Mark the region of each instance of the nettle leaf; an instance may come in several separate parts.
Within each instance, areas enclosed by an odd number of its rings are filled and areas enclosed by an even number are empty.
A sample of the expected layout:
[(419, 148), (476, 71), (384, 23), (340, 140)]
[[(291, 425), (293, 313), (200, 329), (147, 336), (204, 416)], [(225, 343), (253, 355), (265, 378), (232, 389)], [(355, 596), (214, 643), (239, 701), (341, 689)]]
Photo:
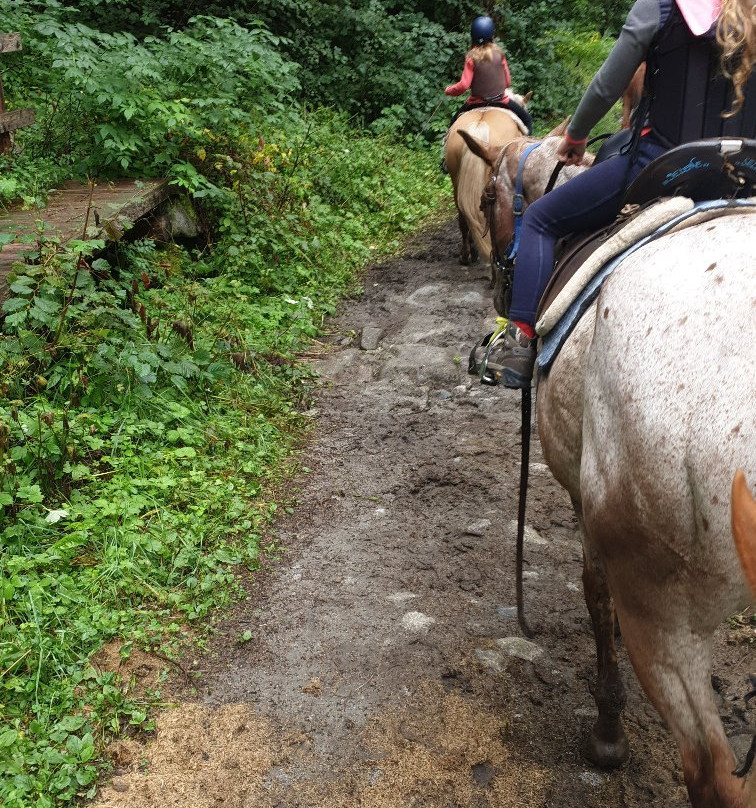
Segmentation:
[(26, 318), (28, 314), (28, 310), (24, 310), (6, 316), (5, 321), (6, 326), (15, 326), (23, 323)]
[(17, 338), (7, 337), (0, 342), (0, 357), (10, 357), (17, 358), (23, 355), (23, 349), (20, 340)]
[(29, 309), (28, 314), (31, 319), (47, 327), (53, 327), (56, 323), (56, 319), (54, 315), (49, 314), (39, 307), (35, 305)]
[(38, 296), (34, 299), (34, 306), (40, 309), (47, 314), (55, 314), (60, 311), (61, 305), (58, 301)]
[(10, 284), (11, 291), (17, 294), (32, 294), (35, 281), (30, 277), (26, 276), (22, 276)]
[(184, 377), (173, 373), (170, 377), (171, 381), (176, 388), (182, 392), (187, 393), (189, 389), (189, 387)]
[(21, 297), (11, 297), (4, 301), (2, 305), (3, 310), (8, 313), (15, 312), (28, 307), (29, 305), (29, 300)]

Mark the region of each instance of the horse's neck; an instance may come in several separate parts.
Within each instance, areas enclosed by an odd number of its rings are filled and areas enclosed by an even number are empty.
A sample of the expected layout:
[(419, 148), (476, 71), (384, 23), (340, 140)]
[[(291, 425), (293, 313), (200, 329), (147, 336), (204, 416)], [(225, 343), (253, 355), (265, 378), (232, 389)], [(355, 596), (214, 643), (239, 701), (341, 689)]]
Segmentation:
[(557, 184), (560, 185), (569, 180), (582, 173), (590, 167), (589, 165), (577, 165), (575, 166), (565, 166), (560, 172)]

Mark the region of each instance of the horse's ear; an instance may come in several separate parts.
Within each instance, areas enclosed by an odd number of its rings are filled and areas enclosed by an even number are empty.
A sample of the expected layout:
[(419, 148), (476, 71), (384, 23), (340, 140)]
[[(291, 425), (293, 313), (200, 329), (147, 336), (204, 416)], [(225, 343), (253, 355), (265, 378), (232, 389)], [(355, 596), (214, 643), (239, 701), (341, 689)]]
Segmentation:
[(527, 105), (530, 101), (533, 95), (533, 91), (529, 91), (524, 95), (523, 100), (523, 105)]
[(547, 137), (556, 136), (561, 137), (565, 134), (571, 117), (567, 117), (554, 129), (545, 136)]
[(472, 153), (484, 160), (489, 166), (493, 167), (501, 150), (501, 146), (492, 146), (476, 138), (461, 128), (457, 133), (461, 136)]

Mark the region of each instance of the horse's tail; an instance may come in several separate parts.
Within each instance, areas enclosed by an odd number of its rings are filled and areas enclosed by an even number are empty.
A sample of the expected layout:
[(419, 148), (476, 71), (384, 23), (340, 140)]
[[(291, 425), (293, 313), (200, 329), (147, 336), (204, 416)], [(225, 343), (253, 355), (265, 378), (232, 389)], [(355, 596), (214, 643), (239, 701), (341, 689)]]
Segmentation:
[(732, 487), (731, 508), (732, 530), (735, 543), (744, 572), (754, 594), (756, 595), (756, 502), (750, 492), (744, 473), (738, 468), (734, 476)]

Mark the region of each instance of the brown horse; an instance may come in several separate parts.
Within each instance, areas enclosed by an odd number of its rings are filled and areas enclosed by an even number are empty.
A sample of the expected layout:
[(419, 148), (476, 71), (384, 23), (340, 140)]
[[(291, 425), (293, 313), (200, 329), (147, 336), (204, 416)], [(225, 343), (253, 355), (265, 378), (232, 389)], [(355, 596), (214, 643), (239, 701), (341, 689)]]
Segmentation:
[[(597, 649), (598, 679), (594, 695), (599, 714), (583, 753), (598, 766), (621, 766), (630, 750), (621, 719), (626, 697), (617, 662), (614, 627), (616, 614), (629, 658), (644, 690), (668, 726), (679, 749), (690, 800), (694, 808), (755, 808), (756, 774), (744, 779), (734, 776), (735, 761), (717, 709), (710, 682), (712, 634), (723, 620), (748, 605), (749, 593), (730, 533), (730, 482), (736, 467), (756, 476), (756, 423), (754, 419), (756, 344), (751, 338), (733, 342), (730, 333), (752, 334), (756, 279), (748, 246), (756, 237), (756, 215), (744, 212), (697, 224), (660, 238), (626, 258), (614, 271), (559, 353), (547, 375), (538, 378), (537, 405), (539, 435), (547, 465), (570, 495), (582, 530), (585, 598), (592, 621)], [(515, 161), (503, 160), (495, 182), (494, 230), (505, 234), (512, 220), (511, 191), (515, 178)], [(535, 159), (526, 166), (525, 187), (531, 202), (548, 181), (554, 163)], [(736, 537), (747, 506), (735, 491)], [(515, 142), (506, 148), (514, 154), (521, 148)], [(703, 379), (702, 368), (710, 374), (710, 384)], [(707, 301), (702, 323), (701, 301)]]
[(628, 130), (631, 126), (631, 116), (633, 111), (639, 104), (643, 93), (646, 69), (645, 61), (639, 66), (630, 83), (623, 94), (622, 99), (622, 114), (621, 127)]
[[(470, 133), (497, 153), (506, 143), (523, 134), (523, 126), (515, 114), (500, 107), (483, 107), (464, 112), (448, 130), (444, 143), (444, 160), (452, 181), (462, 239), (460, 262), (465, 265), (477, 259), (478, 254), (490, 256), (490, 241), (485, 231), (485, 220), (480, 208), (481, 194), (490, 176), (490, 166), (480, 161), (468, 148), (462, 136), (462, 132)], [(531, 92), (521, 98), (524, 106), (530, 98)]]

